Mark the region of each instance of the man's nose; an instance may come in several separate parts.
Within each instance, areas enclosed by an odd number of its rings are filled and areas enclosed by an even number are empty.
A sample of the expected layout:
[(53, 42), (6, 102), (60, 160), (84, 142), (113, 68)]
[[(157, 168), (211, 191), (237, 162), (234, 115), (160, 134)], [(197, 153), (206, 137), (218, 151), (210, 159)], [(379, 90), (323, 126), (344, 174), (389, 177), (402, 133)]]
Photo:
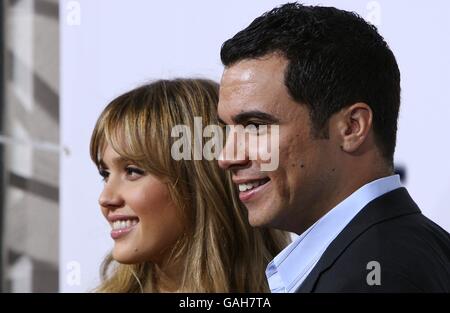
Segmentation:
[(220, 153), (218, 160), (219, 167), (225, 170), (231, 169), (235, 167), (242, 167), (247, 165), (249, 161), (248, 152), (246, 148), (245, 137), (235, 131), (231, 130), (228, 135), (226, 139), (225, 145)]

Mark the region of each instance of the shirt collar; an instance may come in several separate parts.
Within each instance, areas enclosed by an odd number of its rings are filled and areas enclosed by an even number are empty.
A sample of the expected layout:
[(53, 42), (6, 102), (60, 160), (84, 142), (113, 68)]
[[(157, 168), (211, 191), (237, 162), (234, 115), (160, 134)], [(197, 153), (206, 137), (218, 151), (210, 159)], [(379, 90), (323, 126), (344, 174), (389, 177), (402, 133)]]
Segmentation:
[(268, 265), (266, 270), (266, 274), (270, 288), (272, 292), (294, 292), (301, 284), (317, 263), (325, 250), (336, 237), (345, 227), (368, 203), (386, 193), (393, 190), (401, 187), (399, 175), (394, 175), (382, 178), (371, 182), (361, 187), (328, 212), (299, 236), (289, 245), (276, 256)]

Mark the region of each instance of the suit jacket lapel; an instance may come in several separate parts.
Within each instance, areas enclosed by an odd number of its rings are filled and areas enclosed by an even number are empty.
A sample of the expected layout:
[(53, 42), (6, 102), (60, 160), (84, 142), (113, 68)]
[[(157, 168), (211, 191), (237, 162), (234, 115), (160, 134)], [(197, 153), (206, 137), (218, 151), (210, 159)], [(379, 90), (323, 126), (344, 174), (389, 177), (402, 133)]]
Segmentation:
[(321, 273), (331, 267), (334, 262), (357, 237), (373, 225), (399, 216), (417, 213), (420, 213), (420, 210), (414, 202), (405, 188), (399, 188), (385, 194), (366, 205), (344, 229), (329, 246), (325, 251), (317, 264), (296, 292), (312, 292)]

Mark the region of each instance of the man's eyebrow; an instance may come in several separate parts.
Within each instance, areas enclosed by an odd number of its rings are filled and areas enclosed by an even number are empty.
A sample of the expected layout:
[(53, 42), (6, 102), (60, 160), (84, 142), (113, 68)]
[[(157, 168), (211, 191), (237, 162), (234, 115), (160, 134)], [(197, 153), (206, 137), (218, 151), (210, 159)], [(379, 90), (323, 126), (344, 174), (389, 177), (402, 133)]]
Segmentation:
[(235, 124), (243, 124), (247, 121), (253, 119), (257, 119), (262, 122), (269, 124), (279, 123), (279, 119), (278, 119), (272, 115), (258, 110), (251, 110), (253, 111), (248, 111), (242, 112), (232, 117), (232, 119)]

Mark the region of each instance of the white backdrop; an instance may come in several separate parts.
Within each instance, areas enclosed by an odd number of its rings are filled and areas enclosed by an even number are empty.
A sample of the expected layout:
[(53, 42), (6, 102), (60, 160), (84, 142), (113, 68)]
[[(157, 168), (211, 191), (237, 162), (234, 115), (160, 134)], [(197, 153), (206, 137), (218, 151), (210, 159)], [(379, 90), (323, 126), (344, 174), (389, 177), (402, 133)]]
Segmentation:
[[(106, 104), (116, 96), (148, 80), (186, 76), (208, 77), (219, 81), (222, 70), (219, 53), (222, 42), (247, 25), (260, 14), (285, 1), (265, 0), (190, 1), (108, 0), (60, 0), (61, 38), (61, 144), (65, 150), (60, 159), (60, 291), (65, 292), (85, 292), (98, 285), (99, 268), (101, 261), (113, 244), (109, 234), (109, 227), (101, 215), (97, 200), (102, 187), (101, 179), (89, 158), (89, 139), (97, 117)], [(378, 25), (380, 32), (389, 43), (398, 60), (402, 76), (402, 104), (400, 116), (396, 163), (403, 165), (408, 169), (406, 186), (425, 214), (449, 231), (450, 227), (450, 151), (448, 135), (450, 134), (448, 89), (450, 81), (450, 18), (450, 1), (428, 1), (426, 5), (421, 1), (366, 1), (362, 0), (330, 1), (306, 1), (306, 3), (328, 5), (357, 12), (362, 16)]]

